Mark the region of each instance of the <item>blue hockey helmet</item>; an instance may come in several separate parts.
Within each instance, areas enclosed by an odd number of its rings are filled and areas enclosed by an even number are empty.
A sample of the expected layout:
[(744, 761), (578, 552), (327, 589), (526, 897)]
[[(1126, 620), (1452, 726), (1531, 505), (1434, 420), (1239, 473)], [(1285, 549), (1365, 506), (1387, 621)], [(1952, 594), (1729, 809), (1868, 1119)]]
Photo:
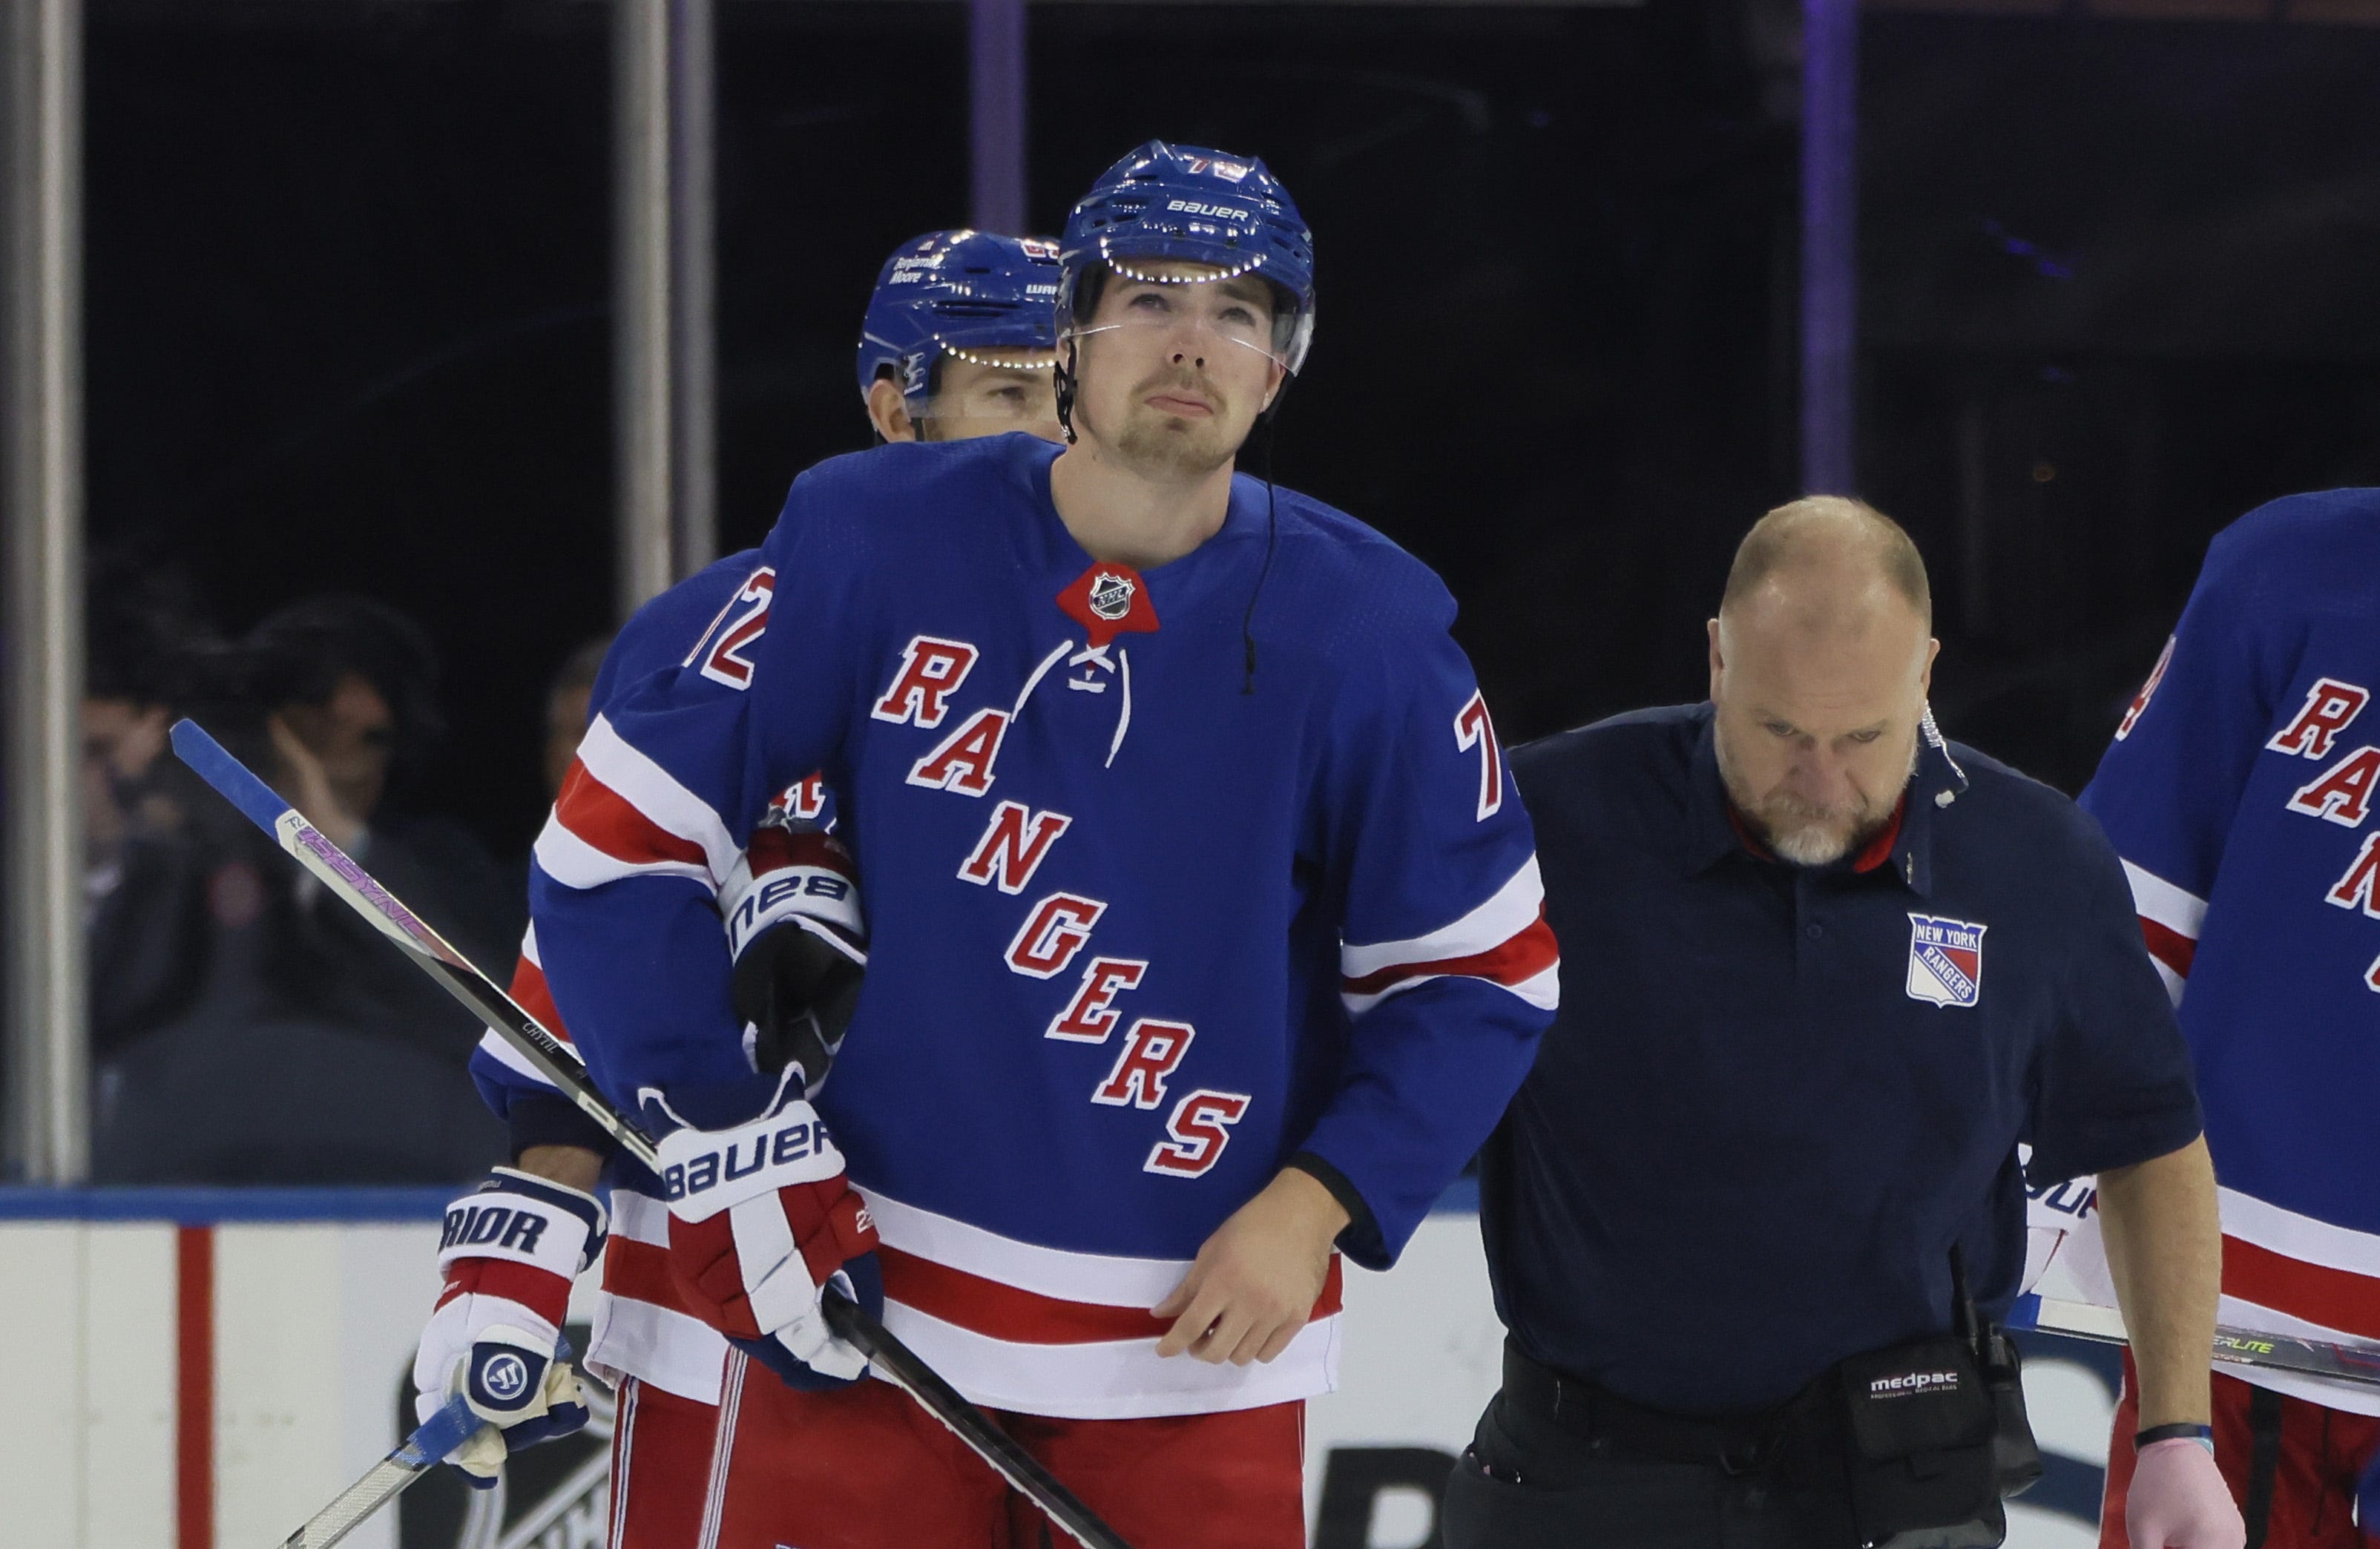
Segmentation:
[(1274, 286), (1284, 303), (1275, 315), (1273, 357), (1293, 375), (1302, 367), (1311, 342), (1315, 310), (1312, 235), (1285, 188), (1258, 160), (1236, 158), (1212, 150), (1152, 140), (1115, 163), (1071, 211), (1062, 238), (1058, 326), (1062, 338), (1074, 333), (1079, 285), (1093, 264), (1131, 275), (1131, 260), (1185, 260), (1213, 266), (1225, 277), (1255, 272)]
[(930, 389), (932, 363), (944, 352), (963, 357), (992, 349), (1030, 351), (1055, 360), (1056, 334), (1054, 313), (1060, 284), (1059, 248), (1045, 239), (1010, 237), (963, 229), (929, 234), (904, 244), (888, 258), (879, 276), (863, 324), (857, 349), (857, 379), (863, 402), (887, 367), (894, 372), (913, 415), (922, 416)]

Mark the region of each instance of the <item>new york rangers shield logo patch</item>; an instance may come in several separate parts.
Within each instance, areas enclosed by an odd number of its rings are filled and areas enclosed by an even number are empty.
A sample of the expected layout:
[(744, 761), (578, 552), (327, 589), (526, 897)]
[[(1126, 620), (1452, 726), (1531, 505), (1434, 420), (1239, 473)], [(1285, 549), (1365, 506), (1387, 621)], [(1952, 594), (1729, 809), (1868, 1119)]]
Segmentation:
[(1905, 991), (1911, 998), (1941, 1006), (1973, 1007), (1978, 1003), (1982, 971), (1982, 943), (1987, 926), (1911, 912), (1912, 938)]

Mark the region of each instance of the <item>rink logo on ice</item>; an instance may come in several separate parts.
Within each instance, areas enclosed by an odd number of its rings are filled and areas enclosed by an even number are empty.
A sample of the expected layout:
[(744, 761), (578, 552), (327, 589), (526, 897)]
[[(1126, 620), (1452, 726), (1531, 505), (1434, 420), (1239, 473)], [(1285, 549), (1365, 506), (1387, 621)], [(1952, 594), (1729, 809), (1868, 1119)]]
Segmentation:
[(1910, 998), (1940, 1006), (1973, 1007), (1979, 1002), (1982, 945), (1987, 926), (1911, 912), (1912, 937), (1905, 990)]

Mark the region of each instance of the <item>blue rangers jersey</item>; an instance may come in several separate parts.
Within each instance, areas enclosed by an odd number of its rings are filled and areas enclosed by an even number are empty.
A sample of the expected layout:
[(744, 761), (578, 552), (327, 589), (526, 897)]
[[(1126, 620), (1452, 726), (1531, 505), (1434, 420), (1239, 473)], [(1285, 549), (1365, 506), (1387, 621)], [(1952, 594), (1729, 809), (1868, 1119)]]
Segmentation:
[[(633, 685), (656, 671), (687, 665), (681, 658), (736, 605), (738, 595), (761, 564), (759, 549), (733, 552), (646, 602), (625, 626), (603, 660), (589, 691), (590, 720), (624, 685)], [(795, 822), (832, 829), (832, 798), (820, 773), (815, 770), (780, 794), (784, 816)]]
[[(759, 550), (747, 550), (719, 561), (645, 602), (624, 626), (604, 657), (589, 694), (590, 722), (619, 686), (679, 664), (688, 647), (733, 601), (759, 563)], [(472, 1073), (497, 1116), (508, 1117), (515, 1095), (527, 1091), (555, 1097), (561, 1107), (575, 1115), (574, 1107), (500, 1035), (491, 1029), (481, 1039), (472, 1062)], [(550, 995), (533, 922), (526, 931), (510, 988), (514, 998), (565, 1043), (572, 1039)], [(822, 829), (832, 828), (832, 796), (816, 772), (781, 793), (780, 804), (788, 817)], [(555, 1139), (587, 1140), (587, 1132), (574, 1123), (569, 1132)]]
[[(2225, 1240), (2222, 1318), (2232, 1325), (2326, 1337), (2380, 1338), (2380, 490), (2349, 490), (2282, 499), (2252, 512), (2217, 537), (2174, 635), (2123, 720), (2081, 804), (2100, 818), (2123, 858), (2144, 932), (2191, 1044), (2220, 1193)], [(2380, 1414), (2380, 1393), (2241, 1370), (2243, 1378), (2338, 1408)]]
[[(719, 1402), (730, 1346), (686, 1302), (667, 1270), (667, 1208), (640, 1168), (611, 1187), (611, 1225), (585, 1361), (595, 1374), (614, 1385), (625, 1374), (698, 1402)], [(735, 600), (759, 565), (759, 550), (732, 554), (646, 602), (622, 629), (602, 661), (589, 697), (590, 721), (619, 686), (676, 666)], [(498, 1034), (490, 1029), (474, 1053), (472, 1074), (498, 1117), (514, 1119), (516, 1144), (567, 1144), (613, 1155), (612, 1143)], [(565, 1044), (575, 1041), (552, 996), (532, 922), (525, 933), (509, 991), (514, 998)], [(832, 796), (816, 772), (782, 793), (778, 805), (796, 827), (823, 831), (833, 827)], [(832, 850), (813, 846), (806, 874), (844, 875)]]
[(1091, 1418), (1198, 1412), (1281, 1402), (1328, 1389), (1336, 1355), (1337, 1266), (1312, 1324), (1269, 1367), (1158, 1360), (1151, 1315), (1211, 1231), (1297, 1156), (1360, 1206), (1342, 1246), (1384, 1268), (1504, 1108), (1555, 1006), (1557, 968), (1528, 827), (1436, 577), (1382, 538), (1320, 503), (1241, 478), (1217, 536), (1148, 575), (1090, 559), (1061, 523), (1048, 491), (1052, 445), (1010, 437), (949, 445), (894, 445), (826, 463), (801, 478), (737, 598), (674, 664), (615, 693), (592, 727), (534, 855), (532, 912), (552, 989), (600, 1086), (625, 1107), (651, 1089), (702, 1105), (755, 1083), (732, 1017), (716, 892), (770, 802), (813, 769), (836, 792), (868, 910), (870, 969), (832, 1080), (818, 1099), (880, 1229), (888, 1325), (978, 1402), (1024, 1412)]

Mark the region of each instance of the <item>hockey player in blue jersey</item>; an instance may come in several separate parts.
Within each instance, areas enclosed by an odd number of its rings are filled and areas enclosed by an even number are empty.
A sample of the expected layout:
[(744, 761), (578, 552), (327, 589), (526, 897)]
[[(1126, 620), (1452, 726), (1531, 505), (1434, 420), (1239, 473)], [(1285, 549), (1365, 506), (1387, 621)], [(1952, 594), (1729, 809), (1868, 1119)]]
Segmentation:
[[(666, 668), (616, 692), (593, 726), (537, 851), (531, 899), (546, 974), (598, 1083), (663, 1134), (653, 1264), (686, 1307), (775, 1376), (735, 1367), (735, 1442), (708, 1470), (720, 1544), (817, 1548), (1039, 1541), (999, 1482), (826, 1331), (817, 1297), (831, 1281), (881, 1305), (885, 1322), (1142, 1549), (1302, 1545), (1302, 1403), (1330, 1386), (1338, 1340), (1338, 1251), (1385, 1267), (1502, 1110), (1555, 1004), (1556, 967), (1528, 828), (1436, 577), (1367, 528), (1308, 498), (1234, 474), (1239, 448), (1305, 357), (1314, 321), (1310, 239), (1286, 193), (1259, 163), (1154, 141), (1112, 167), (1069, 217), (1060, 297), (1062, 453), (1022, 437), (868, 452), (805, 473), (732, 607)], [(742, 1040), (715, 901), (744, 844), (779, 792), (816, 768), (835, 793), (869, 912), (869, 966), (844, 1047), (813, 1109), (797, 1078), (756, 1072)]]
[[(2146, 941), (2166, 980), (2192, 1053), (2220, 1193), (2224, 1244), (2221, 1320), (2229, 1325), (2342, 1340), (2380, 1340), (2380, 1151), (2372, 1143), (2380, 1081), (2380, 489), (2287, 497), (2252, 511), (2216, 538), (2174, 635), (2128, 712), (2081, 803), (2101, 820), (2123, 860)], [(2248, 1519), (2248, 1542), (2279, 1549), (2350, 1549), (2380, 1529), (2380, 1389), (2242, 1367), (2215, 1375), (2214, 1452)], [(2134, 1386), (2128, 1379), (2112, 1436), (2102, 1549), (2124, 1549), (2133, 1461)]]
[[(475, 1075), (512, 1128), (514, 1163), (456, 1208), (483, 1222), (502, 1210), (531, 1225), (508, 1243), (451, 1242), (441, 1257), (448, 1286), (420, 1348), (416, 1374), (429, 1408), (462, 1375), (475, 1346), (491, 1361), (512, 1348), (546, 1371), (552, 1388), (487, 1406), (515, 1448), (576, 1427), (585, 1416), (567, 1368), (546, 1368), (571, 1277), (612, 1235), (589, 1364), (623, 1389), (619, 1445), (638, 1444), (614, 1478), (613, 1549), (691, 1543), (705, 1509), (703, 1461), (718, 1446), (721, 1387), (729, 1349), (717, 1334), (678, 1311), (674, 1292), (638, 1271), (638, 1205), (662, 1205), (614, 1193), (612, 1222), (593, 1198), (612, 1144), (492, 1033), (474, 1059)], [(930, 234), (905, 243), (885, 260), (861, 330), (857, 375), (862, 402), (881, 441), (956, 441), (1018, 431), (1056, 440), (1053, 382), (1056, 245), (963, 230)], [(775, 968), (815, 984), (823, 970), (817, 954), (791, 945), (833, 941), (852, 960), (864, 962), (858, 911), (844, 887), (848, 865), (819, 832), (832, 817), (823, 781), (813, 776), (785, 792), (782, 818), (759, 833), (721, 901), (746, 977)], [(674, 664), (752, 575), (757, 550), (718, 563), (640, 608), (605, 656), (589, 701), (599, 709), (615, 684)], [(558, 1035), (570, 1035), (547, 990), (532, 931), (524, 942), (512, 992)], [(772, 1040), (810, 1039), (800, 1050), (812, 1083), (823, 1078), (826, 1028), (813, 1016), (792, 1016), (769, 1030)], [(492, 1483), (504, 1447), (480, 1445), (463, 1460), (474, 1482)], [(755, 1047), (772, 1070), (782, 1059)]]

